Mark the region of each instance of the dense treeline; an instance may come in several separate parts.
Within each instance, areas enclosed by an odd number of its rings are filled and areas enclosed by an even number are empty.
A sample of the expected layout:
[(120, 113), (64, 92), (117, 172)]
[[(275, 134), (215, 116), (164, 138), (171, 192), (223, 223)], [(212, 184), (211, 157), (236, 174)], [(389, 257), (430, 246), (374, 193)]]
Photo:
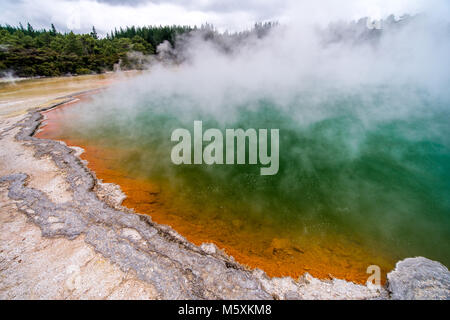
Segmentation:
[(56, 76), (70, 74), (81, 74), (98, 73), (111, 70), (120, 63), (120, 69), (141, 69), (145, 64), (148, 56), (155, 54), (157, 47), (166, 40), (175, 48), (178, 39), (180, 48), (186, 43), (180, 40), (180, 35), (189, 35), (183, 38), (185, 39), (198, 34), (206, 41), (212, 41), (225, 51), (229, 52), (242, 41), (251, 36), (262, 37), (277, 23), (256, 23), (253, 29), (235, 33), (218, 33), (212, 25), (206, 24), (199, 28), (187, 26), (166, 26), (130, 27), (116, 29), (102, 38), (98, 36), (94, 26), (90, 34), (59, 33), (52, 24), (50, 29), (35, 30), (31, 25), (15, 27), (10, 25), (0, 26), (0, 76), (9, 72), (21, 77), (36, 76)]
[(176, 26), (166, 27), (151, 27), (139, 28), (131, 27), (124, 30), (115, 31), (103, 38), (99, 37), (94, 27), (90, 34), (59, 33), (52, 24), (49, 30), (35, 30), (29, 23), (26, 28), (21, 25), (17, 27), (9, 26), (0, 26), (0, 73), (11, 71), (18, 76), (56, 76), (68, 74), (80, 74), (97, 73), (112, 70), (119, 62), (122, 69), (142, 68), (142, 56), (156, 53), (155, 48), (161, 43), (166, 40), (173, 44), (177, 35), (190, 31), (193, 28)]
[(156, 48), (158, 45), (166, 40), (170, 42), (174, 47), (176, 38), (178, 35), (197, 30), (197, 27), (183, 26), (175, 26), (145, 27), (139, 27), (131, 26), (133, 27), (120, 28), (119, 30), (115, 29), (114, 31), (107, 35), (107, 39), (118, 39), (125, 38), (132, 39), (136, 37), (140, 37), (144, 40), (154, 48)]
[[(29, 24), (25, 27), (21, 24), (17, 27), (8, 25), (0, 26), (0, 77), (5, 74), (12, 73), (17, 76), (25, 77), (32, 76), (56, 76), (70, 74), (78, 74), (99, 73), (112, 70), (118, 65), (122, 69), (141, 69), (147, 65), (148, 57), (155, 54), (160, 44), (167, 41), (171, 46), (164, 46), (166, 53), (158, 55), (160, 59), (169, 59), (176, 64), (184, 61), (183, 51), (190, 44), (193, 37), (200, 37), (205, 41), (210, 41), (220, 50), (226, 53), (233, 53), (252, 38), (258, 39), (266, 36), (271, 29), (279, 25), (275, 21), (265, 23), (256, 23), (252, 29), (234, 33), (218, 32), (212, 25), (206, 24), (200, 27), (180, 26), (164, 26), (130, 27), (115, 29), (104, 37), (99, 37), (94, 27), (90, 33), (86, 34), (62, 33), (57, 31), (52, 23), (50, 30), (42, 29), (37, 31)], [(319, 30), (319, 37), (324, 45), (332, 44), (338, 42), (350, 42), (354, 44), (369, 43), (376, 44), (384, 32), (394, 32), (415, 21), (421, 17), (404, 15), (398, 19), (391, 15), (384, 20), (372, 22), (365, 17), (356, 21), (332, 23), (326, 28)]]

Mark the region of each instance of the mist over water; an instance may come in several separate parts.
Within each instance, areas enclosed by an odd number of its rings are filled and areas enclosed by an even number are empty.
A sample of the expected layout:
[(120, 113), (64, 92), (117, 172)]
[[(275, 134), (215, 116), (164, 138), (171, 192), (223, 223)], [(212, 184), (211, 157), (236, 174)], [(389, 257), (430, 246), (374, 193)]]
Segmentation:
[[(173, 67), (154, 64), (149, 73), (113, 87), (74, 107), (62, 111), (60, 138), (75, 139), (100, 148), (119, 151), (108, 161), (121, 167), (128, 175), (157, 183), (167, 195), (164, 205), (169, 212), (195, 220), (232, 222), (236, 233), (272, 229), (270, 237), (287, 238), (295, 243), (308, 236), (344, 238), (374, 254), (385, 254), (390, 260), (421, 255), (449, 265), (450, 261), (450, 65), (450, 29), (447, 21), (422, 15), (401, 26), (383, 29), (380, 37), (358, 41), (352, 35), (336, 41), (333, 33), (337, 27), (321, 28), (309, 25), (278, 26), (262, 39), (252, 39), (231, 53), (225, 53), (215, 44), (194, 36), (185, 41), (183, 64)], [(170, 159), (172, 131), (179, 127), (193, 131), (193, 120), (203, 120), (203, 130), (212, 128), (275, 129), (280, 129), (280, 169), (276, 176), (259, 176), (259, 165), (173, 165)]]

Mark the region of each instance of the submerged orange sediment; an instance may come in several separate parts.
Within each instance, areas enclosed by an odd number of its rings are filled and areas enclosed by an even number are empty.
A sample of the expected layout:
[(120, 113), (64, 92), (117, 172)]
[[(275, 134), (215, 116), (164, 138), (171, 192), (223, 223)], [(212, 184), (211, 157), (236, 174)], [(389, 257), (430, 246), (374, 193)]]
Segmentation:
[(151, 181), (129, 173), (120, 162), (120, 154), (128, 151), (100, 146), (90, 141), (79, 140), (75, 137), (67, 137), (60, 131), (59, 122), (60, 108), (46, 112), (45, 125), (36, 137), (63, 140), (69, 145), (81, 146), (85, 151), (81, 157), (89, 162), (88, 167), (95, 172), (98, 178), (104, 181), (118, 184), (127, 196), (123, 204), (137, 212), (150, 215), (155, 222), (169, 225), (190, 241), (197, 245), (206, 242), (212, 242), (236, 259), (236, 261), (251, 268), (263, 269), (270, 276), (289, 276), (296, 278), (307, 272), (316, 277), (325, 279), (333, 277), (364, 284), (369, 276), (366, 272), (368, 266), (377, 265), (381, 267), (383, 282), (387, 272), (393, 268), (394, 259), (387, 256), (385, 252), (377, 252), (354, 240), (350, 240), (343, 235), (306, 232), (299, 230), (281, 230), (271, 227), (270, 221), (256, 224), (250, 224), (243, 220), (225, 216), (218, 212), (214, 214), (199, 214), (198, 206), (178, 196), (170, 186), (170, 182)]

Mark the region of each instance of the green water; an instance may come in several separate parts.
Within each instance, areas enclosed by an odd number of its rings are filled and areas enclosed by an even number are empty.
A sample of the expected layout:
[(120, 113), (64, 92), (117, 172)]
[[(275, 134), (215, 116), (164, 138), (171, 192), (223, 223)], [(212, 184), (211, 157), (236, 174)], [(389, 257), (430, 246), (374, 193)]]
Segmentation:
[[(62, 117), (66, 135), (91, 141), (97, 145), (125, 150), (120, 157), (121, 164), (130, 174), (154, 181), (167, 182), (174, 188), (178, 198), (191, 203), (199, 215), (221, 214), (224, 219), (241, 219), (247, 224), (257, 225), (262, 222), (280, 232), (336, 233), (360, 241), (371, 247), (377, 247), (398, 258), (421, 255), (450, 265), (450, 161), (449, 98), (408, 87), (393, 88), (376, 86), (356, 90), (302, 91), (281, 102), (264, 96), (247, 99), (213, 108), (183, 92), (168, 93), (151, 90), (134, 92), (131, 99), (122, 96), (126, 90), (110, 90), (65, 111)], [(261, 176), (259, 172), (261, 165), (173, 165), (170, 159), (171, 149), (176, 143), (170, 141), (172, 130), (184, 127), (193, 133), (193, 120), (203, 120), (203, 131), (209, 128), (231, 128), (280, 129), (280, 166), (278, 174), (273, 176)]]

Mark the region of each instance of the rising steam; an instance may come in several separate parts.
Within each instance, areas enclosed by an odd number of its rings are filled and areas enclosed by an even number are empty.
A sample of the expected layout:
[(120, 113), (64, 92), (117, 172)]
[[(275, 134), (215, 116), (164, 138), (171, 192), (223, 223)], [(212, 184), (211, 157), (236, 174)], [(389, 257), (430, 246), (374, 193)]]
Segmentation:
[[(325, 24), (306, 22), (274, 25), (262, 33), (254, 32), (238, 36), (221, 35), (207, 30), (200, 30), (177, 40), (174, 49), (166, 43), (158, 48), (159, 58), (151, 63), (148, 72), (132, 80), (118, 84), (95, 97), (78, 116), (83, 124), (83, 134), (138, 148), (143, 153), (128, 160), (136, 170), (149, 177), (165, 175), (174, 184), (183, 179), (201, 189), (201, 181), (213, 176), (219, 192), (208, 197), (209, 201), (231, 200), (230, 208), (255, 217), (274, 215), (285, 223), (299, 223), (305, 229), (318, 221), (329, 228), (366, 235), (373, 241), (400, 247), (401, 254), (425, 254), (449, 263), (450, 185), (450, 107), (450, 26), (448, 20), (430, 11), (415, 16), (389, 17), (377, 22), (366, 19)], [(248, 180), (249, 171), (239, 168), (201, 171), (184, 175), (170, 163), (170, 133), (177, 127), (191, 128), (194, 120), (201, 120), (213, 127), (226, 128), (280, 128), (280, 172), (274, 177)], [(189, 196), (196, 198), (194, 187)], [(243, 182), (253, 193), (242, 188)]]

